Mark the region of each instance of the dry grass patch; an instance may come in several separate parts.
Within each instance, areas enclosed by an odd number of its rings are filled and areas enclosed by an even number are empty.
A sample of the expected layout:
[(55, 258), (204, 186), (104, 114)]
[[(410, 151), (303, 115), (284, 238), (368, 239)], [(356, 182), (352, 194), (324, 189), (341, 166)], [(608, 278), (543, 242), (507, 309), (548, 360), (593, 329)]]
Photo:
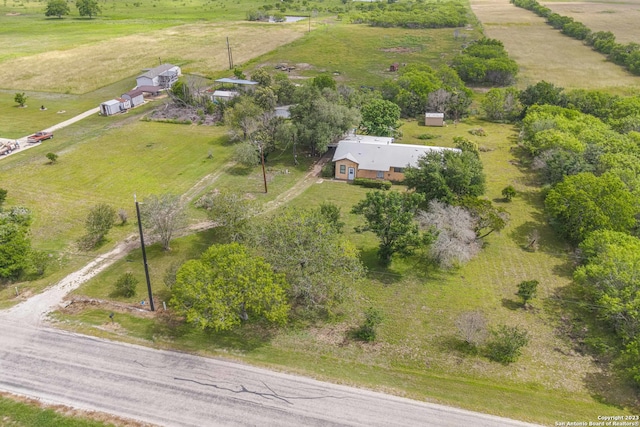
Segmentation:
[(518, 79), (518, 87), (522, 88), (542, 80), (567, 88), (600, 89), (610, 89), (620, 91), (627, 87), (640, 87), (640, 78), (633, 76), (622, 68), (606, 60), (603, 55), (592, 50), (580, 41), (563, 35), (546, 24), (544, 19), (527, 10), (515, 7), (507, 2), (495, 0), (471, 0), (471, 9), (483, 24), (486, 36), (501, 40), (512, 58), (517, 61), (520, 68)]
[(611, 31), (615, 36), (618, 43), (640, 42), (640, 26), (637, 25), (640, 21), (640, 2), (636, 0), (622, 3), (594, 2), (554, 2), (542, 3), (556, 13), (574, 18), (575, 20), (583, 23), (594, 32), (601, 31)]
[[(131, 35), (80, 46), (67, 50), (55, 50), (5, 61), (2, 68), (13, 70), (3, 78), (2, 87), (30, 90), (77, 93), (85, 93), (106, 85), (140, 74), (143, 69), (157, 65), (158, 59), (183, 65), (184, 72), (208, 75), (228, 68), (228, 55), (226, 45), (226, 37), (230, 38), (234, 63), (240, 64), (288, 43), (302, 36), (306, 27), (297, 24), (275, 25), (230, 22), (222, 24), (216, 23), (201, 23), (184, 25), (142, 34)], [(132, 78), (131, 85), (136, 84)]]

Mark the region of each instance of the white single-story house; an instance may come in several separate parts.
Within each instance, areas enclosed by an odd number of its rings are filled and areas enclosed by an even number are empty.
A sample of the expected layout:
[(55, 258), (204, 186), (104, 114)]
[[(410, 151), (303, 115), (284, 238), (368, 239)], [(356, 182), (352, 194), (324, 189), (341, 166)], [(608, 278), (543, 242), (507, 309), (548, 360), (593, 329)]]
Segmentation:
[(404, 177), (404, 169), (409, 166), (413, 167), (417, 166), (418, 159), (427, 153), (435, 151), (440, 152), (447, 150), (460, 151), (459, 149), (418, 145), (396, 144), (393, 138), (357, 135), (339, 142), (332, 160), (335, 164), (335, 179), (350, 180), (358, 178), (383, 179), (393, 181), (402, 181)]
[(122, 98), (130, 101), (131, 107), (135, 107), (144, 103), (144, 98), (143, 91), (139, 89), (134, 89), (122, 95)]
[(444, 126), (444, 113), (431, 113), (427, 112), (426, 114), (425, 112), (425, 126), (437, 126), (441, 127)]
[(158, 86), (162, 88), (170, 88), (178, 79), (181, 74), (181, 70), (179, 66), (168, 64), (164, 64), (151, 69), (136, 78), (136, 82), (138, 89), (142, 86)]

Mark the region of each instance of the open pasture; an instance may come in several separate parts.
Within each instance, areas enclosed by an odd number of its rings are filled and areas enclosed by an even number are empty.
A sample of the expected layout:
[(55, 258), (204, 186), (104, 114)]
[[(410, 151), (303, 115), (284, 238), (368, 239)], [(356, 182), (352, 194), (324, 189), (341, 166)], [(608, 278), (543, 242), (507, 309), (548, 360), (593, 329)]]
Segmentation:
[(601, 31), (611, 31), (615, 36), (617, 42), (625, 44), (631, 42), (640, 43), (640, 27), (638, 24), (640, 21), (640, 1), (636, 0), (627, 0), (622, 2), (606, 1), (584, 2), (580, 1), (572, 2), (541, 2), (544, 6), (548, 7), (554, 12), (564, 16), (569, 16), (584, 24), (594, 32)]
[[(229, 68), (226, 38), (230, 39), (234, 64), (241, 65), (247, 61), (303, 36), (306, 27), (299, 23), (282, 25), (241, 22), (223, 23), (197, 23), (116, 37), (94, 42), (78, 41), (77, 46), (66, 49), (54, 49), (2, 61), (0, 66), (3, 71), (2, 87), (8, 89), (80, 94), (89, 92), (110, 84), (129, 78), (131, 88), (135, 87), (135, 78), (143, 69), (155, 66), (160, 62), (171, 62), (182, 66), (183, 72), (210, 76)], [(37, 38), (29, 38), (28, 42), (37, 44)]]
[(607, 61), (604, 56), (575, 39), (565, 36), (545, 23), (544, 19), (527, 10), (519, 8), (503, 0), (471, 0), (471, 8), (483, 25), (486, 36), (501, 40), (509, 54), (518, 63), (520, 70), (517, 82), (517, 87), (522, 88), (543, 80), (568, 89), (575, 88), (609, 90), (616, 93), (629, 94), (640, 87), (640, 77), (632, 75), (619, 66)]

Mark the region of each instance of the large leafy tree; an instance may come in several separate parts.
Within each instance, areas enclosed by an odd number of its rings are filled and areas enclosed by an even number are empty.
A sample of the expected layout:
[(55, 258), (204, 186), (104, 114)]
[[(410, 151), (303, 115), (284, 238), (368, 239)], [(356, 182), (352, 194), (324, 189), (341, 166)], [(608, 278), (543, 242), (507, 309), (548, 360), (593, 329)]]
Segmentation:
[(181, 202), (180, 197), (172, 194), (164, 194), (160, 195), (152, 195), (144, 199), (144, 201), (141, 206), (141, 217), (144, 227), (151, 231), (160, 241), (164, 250), (169, 252), (170, 248), (170, 242), (175, 231), (182, 226), (185, 218), (184, 206)]
[(421, 231), (415, 218), (420, 204), (424, 201), (424, 196), (417, 193), (402, 193), (395, 191), (386, 192), (380, 191), (367, 192), (367, 196), (352, 208), (352, 213), (364, 216), (366, 225), (355, 229), (360, 232), (371, 231), (378, 237), (380, 243), (378, 253), (379, 260), (382, 265), (389, 265), (394, 254), (405, 256), (411, 254), (413, 250), (424, 243), (425, 236)]
[(580, 246), (585, 257), (585, 263), (575, 270), (574, 279), (584, 290), (599, 318), (605, 321), (613, 327), (620, 338), (627, 342), (638, 338), (640, 330), (640, 284), (637, 279), (640, 272), (640, 241), (637, 237), (618, 232), (607, 230), (599, 230), (592, 233), (586, 238)]
[(446, 150), (444, 151), (434, 151), (426, 154), (419, 159), (416, 167), (409, 167), (405, 169), (405, 184), (410, 188), (424, 195), (426, 202), (435, 199), (452, 205), (458, 199), (465, 196), (478, 196), (484, 193), (485, 187), (485, 178), (482, 163), (477, 154), (471, 151), (461, 151)]
[(361, 119), (358, 110), (342, 104), (340, 94), (328, 88), (321, 92), (314, 86), (309, 86), (302, 89), (298, 96), (300, 97), (299, 103), (290, 109), (291, 118), (296, 130), (296, 139), (299, 144), (308, 148), (313, 155), (327, 152), (328, 144), (359, 123)]
[(101, 8), (100, 8), (97, 0), (77, 0), (76, 5), (78, 9), (80, 16), (87, 16), (91, 19), (92, 17), (97, 15), (101, 12)]
[(287, 320), (289, 309), (286, 296), (287, 285), (283, 275), (274, 273), (272, 267), (263, 259), (251, 256), (244, 247), (237, 243), (211, 246), (200, 259), (187, 261), (177, 272), (176, 281), (172, 288), (171, 306), (189, 322), (202, 329), (212, 329), (218, 331), (233, 329), (252, 317), (265, 319), (276, 324), (284, 324)]
[(628, 189), (620, 178), (610, 172), (598, 177), (586, 171), (578, 174), (566, 177), (564, 181), (556, 185), (548, 194), (545, 200), (545, 208), (555, 224), (564, 235), (574, 242), (580, 242), (592, 231), (603, 229), (625, 232), (631, 229), (636, 223), (635, 217), (638, 212), (638, 200)]
[(45, 12), (45, 16), (56, 16), (61, 19), (63, 15), (69, 15), (70, 9), (66, 0), (49, 0), (46, 7)]
[(290, 285), (289, 292), (296, 307), (309, 313), (323, 314), (332, 312), (334, 307), (348, 295), (352, 285), (362, 279), (364, 272), (356, 247), (339, 234), (335, 219), (320, 210), (293, 210), (289, 209), (268, 218), (256, 224), (253, 230), (250, 241), (256, 252), (262, 256), (273, 266), (276, 271), (285, 274), (287, 281)]
[(20, 207), (14, 207), (5, 211), (0, 211), (0, 280), (5, 279), (14, 279), (29, 266), (31, 250), (31, 245), (29, 237), (29, 228), (31, 221), (31, 215), (28, 209)]
[(400, 108), (393, 102), (380, 99), (373, 99), (362, 107), (361, 111), (362, 117), (361, 127), (365, 129), (366, 133), (370, 135), (383, 136), (393, 136), (395, 130), (399, 125), (398, 121), (400, 117)]

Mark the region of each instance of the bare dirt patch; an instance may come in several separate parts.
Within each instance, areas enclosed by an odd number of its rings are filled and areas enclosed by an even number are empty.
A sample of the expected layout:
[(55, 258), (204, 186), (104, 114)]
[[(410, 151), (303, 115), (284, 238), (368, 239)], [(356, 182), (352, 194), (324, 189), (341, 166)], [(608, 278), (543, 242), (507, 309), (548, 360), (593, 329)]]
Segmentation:
[(203, 111), (191, 106), (180, 106), (173, 103), (168, 103), (157, 108), (147, 116), (148, 119), (158, 121), (172, 121), (185, 123), (189, 122), (194, 124), (209, 125), (213, 125), (217, 123), (221, 120), (220, 114), (205, 114)]

